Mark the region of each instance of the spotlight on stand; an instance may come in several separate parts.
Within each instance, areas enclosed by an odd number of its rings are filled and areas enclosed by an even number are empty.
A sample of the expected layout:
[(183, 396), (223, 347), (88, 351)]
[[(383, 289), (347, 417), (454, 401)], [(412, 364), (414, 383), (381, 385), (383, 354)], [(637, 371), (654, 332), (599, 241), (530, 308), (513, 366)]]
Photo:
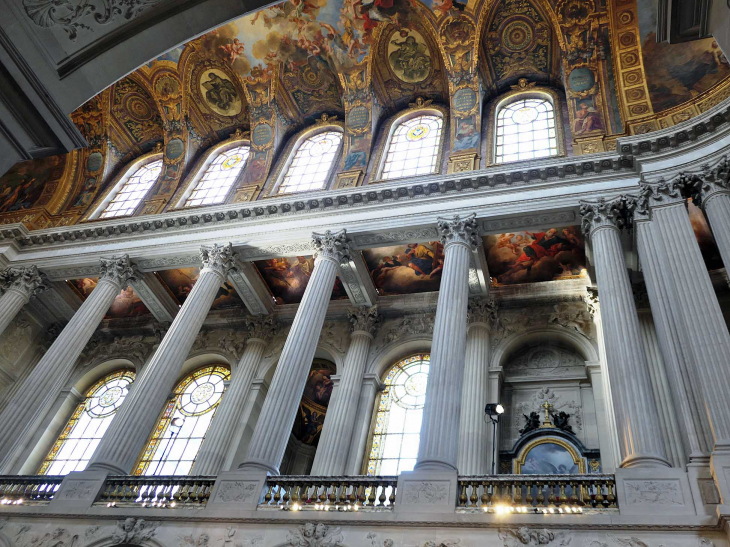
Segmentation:
[(496, 466), (496, 428), (500, 417), (505, 411), (504, 407), (498, 403), (488, 403), (485, 407), (485, 413), (489, 418), (493, 425), (492, 452), (492, 465), (491, 474), (494, 475)]

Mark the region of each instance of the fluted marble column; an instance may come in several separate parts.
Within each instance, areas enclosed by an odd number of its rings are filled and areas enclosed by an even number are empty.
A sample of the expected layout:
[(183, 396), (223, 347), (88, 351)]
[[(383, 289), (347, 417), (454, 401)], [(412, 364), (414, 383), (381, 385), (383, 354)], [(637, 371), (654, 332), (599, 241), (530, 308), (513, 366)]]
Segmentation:
[(420, 440), (418, 458), (415, 469), (420, 470), (455, 471), (457, 466), (460, 414), (465, 359), (468, 298), (469, 294), (468, 279), (471, 252), (478, 246), (477, 223), (473, 214), (464, 218), (438, 219), (438, 227), (444, 247), (445, 258), (439, 292), (432, 344), (431, 359)]
[(713, 451), (730, 452), (730, 414), (727, 410), (727, 398), (730, 391), (730, 336), (716, 294), (705, 265), (687, 212), (683, 195), (684, 181), (679, 179), (674, 181), (642, 186), (637, 206), (637, 214), (649, 214), (655, 226), (654, 233), (662, 260), (662, 274), (671, 285), (671, 293), (674, 299), (673, 308), (679, 321), (678, 327), (684, 334), (684, 340), (690, 350), (702, 388), (704, 398), (703, 408), (709, 419), (714, 445)]
[(48, 288), (38, 270), (35, 266), (16, 268), (8, 268), (0, 273), (0, 316), (0, 336), (24, 305), (28, 303), (35, 295)]
[(89, 469), (105, 470), (117, 474), (129, 474), (157, 420), (159, 413), (178, 379), (182, 366), (190, 351), (220, 287), (226, 279), (229, 271), (234, 265), (234, 254), (230, 245), (224, 246), (203, 247), (200, 254), (203, 265), (200, 275), (152, 358), (135, 381), (124, 403), (119, 409), (90, 462)]
[(352, 327), (350, 342), (339, 384), (334, 391), (326, 414), (321, 436), (312, 466), (311, 475), (320, 476), (335, 476), (344, 474), (351, 445), (363, 375), (368, 355), (378, 321), (377, 307), (358, 307), (349, 311), (349, 317)]
[(643, 349), (637, 312), (629, 279), (618, 229), (623, 228), (627, 215), (624, 197), (609, 201), (581, 202), (581, 209), (583, 232), (590, 240), (601, 299), (607, 362), (609, 371), (622, 461), (620, 467), (646, 467), (669, 466), (662, 438), (658, 413), (653, 397), (647, 396), (652, 388), (646, 356)]
[(459, 426), (458, 457), (458, 470), (460, 475), (484, 475), (490, 473), (489, 462), (491, 455), (491, 423), (485, 419), (484, 408), (487, 403), (499, 401), (490, 399), (489, 388), (490, 342), (490, 329), (494, 323), (494, 316), (496, 312), (496, 305), (492, 297), (476, 297), (469, 300), (467, 320), (467, 332), (464, 377), (461, 401), (461, 414)]
[(349, 256), (345, 230), (335, 233), (313, 234), (313, 242), (317, 250), (313, 270), (281, 354), (249, 446), (249, 451), (244, 461), (239, 465), (239, 469), (250, 471), (266, 471), (276, 475), (284, 454), (324, 322), (339, 264)]
[(233, 372), (230, 384), (226, 390), (206, 435), (193, 468), (193, 474), (203, 476), (216, 475), (222, 471), (224, 463), (232, 447), (239, 440), (234, 438), (238, 423), (246, 405), (252, 382), (260, 365), (264, 352), (276, 330), (276, 324), (272, 316), (252, 316), (246, 319), (246, 327), (249, 333), (243, 353), (236, 368)]
[(100, 277), (97, 285), (68, 323), (16, 393), (13, 400), (9, 403), (0, 415), (0, 459), (2, 463), (0, 473), (8, 473), (15, 462), (22, 447), (20, 439), (25, 430), (32, 431), (36, 420), (46, 408), (49, 401), (56, 397), (62, 385), (72, 370), (78, 358), (115, 298), (126, 285), (133, 273), (127, 255), (120, 258), (100, 259)]

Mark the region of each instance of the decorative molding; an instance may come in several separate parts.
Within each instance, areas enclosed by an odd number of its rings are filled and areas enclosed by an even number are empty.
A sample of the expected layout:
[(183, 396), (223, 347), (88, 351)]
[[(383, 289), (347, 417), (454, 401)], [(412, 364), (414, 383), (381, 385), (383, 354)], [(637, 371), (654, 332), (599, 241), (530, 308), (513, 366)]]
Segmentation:
[(500, 529), (499, 533), (499, 537), (503, 542), (504, 547), (515, 547), (519, 545), (533, 546), (558, 547), (563, 547), (568, 546), (571, 542), (572, 536), (564, 531), (554, 532), (546, 528), (537, 529), (533, 529), (523, 526), (523, 527), (507, 529)]
[(643, 505), (647, 504), (654, 505), (684, 506), (685, 504), (681, 486), (679, 480), (673, 479), (656, 480), (625, 480), (624, 484), (626, 500), (626, 505)]
[(306, 522), (297, 528), (289, 531), (285, 543), (279, 547), (343, 547), (343, 538), (340, 527), (332, 527), (321, 522)]
[(278, 332), (278, 324), (273, 316), (249, 316), (244, 319), (246, 333), (250, 339), (258, 339), (263, 341), (269, 343)]
[(122, 521), (117, 521), (117, 527), (112, 536), (112, 542), (114, 545), (125, 544), (134, 544), (139, 545), (155, 536), (159, 522), (129, 517)]
[(354, 305), (365, 305), (369, 303), (365, 295), (361, 286), (360, 280), (354, 271), (349, 261), (345, 261), (340, 264), (340, 270), (339, 272), (340, 278), (344, 286)]
[(257, 496), (259, 487), (259, 481), (222, 481), (218, 489), (215, 502), (221, 502), (235, 504), (249, 503)]
[(356, 246), (360, 248), (368, 247), (383, 246), (388, 244), (409, 243), (415, 243), (435, 240), (439, 238), (439, 233), (437, 227), (429, 227), (418, 229), (410, 229), (396, 230), (374, 234), (363, 234), (355, 235), (353, 239)]
[(493, 296), (481, 296), (470, 298), (468, 303), (467, 322), (470, 325), (476, 323), (481, 323), (486, 324), (490, 329), (494, 329), (498, 322), (498, 306)]
[(584, 336), (589, 337), (592, 329), (592, 317), (588, 310), (580, 304), (576, 305), (572, 303), (561, 303), (554, 305), (553, 310), (548, 319), (548, 324), (555, 324), (575, 331)]
[(386, 345), (409, 335), (432, 335), (434, 327), (435, 313), (419, 313), (402, 317), (391, 327), (383, 333), (383, 340)]
[(200, 254), (193, 255), (186, 255), (146, 259), (141, 259), (137, 261), (137, 267), (142, 271), (152, 271), (192, 266), (199, 267), (201, 263)]
[(449, 497), (450, 481), (445, 480), (441, 481), (413, 481), (405, 480), (403, 483), (403, 499), (405, 503), (416, 505), (432, 505), (446, 503)]
[(348, 316), (353, 332), (364, 332), (372, 336), (374, 336), (381, 321), (381, 319), (378, 314), (377, 306), (372, 306), (370, 307), (362, 307), (350, 308), (348, 311)]
[(306, 255), (313, 255), (316, 249), (310, 241), (297, 243), (277, 245), (265, 247), (259, 247), (245, 248), (239, 251), (238, 255), (241, 260), (252, 261), (275, 257), (299, 256)]
[(501, 233), (507, 231), (521, 230), (527, 228), (533, 228), (537, 226), (547, 226), (576, 223), (576, 215), (574, 211), (563, 211), (556, 213), (546, 213), (526, 216), (512, 217), (504, 219), (483, 221), (481, 226), (485, 232), (492, 232)]
[(59, 495), (59, 499), (70, 500), (79, 500), (90, 499), (94, 493), (95, 489), (100, 487), (99, 481), (87, 480), (67, 480), (62, 491)]

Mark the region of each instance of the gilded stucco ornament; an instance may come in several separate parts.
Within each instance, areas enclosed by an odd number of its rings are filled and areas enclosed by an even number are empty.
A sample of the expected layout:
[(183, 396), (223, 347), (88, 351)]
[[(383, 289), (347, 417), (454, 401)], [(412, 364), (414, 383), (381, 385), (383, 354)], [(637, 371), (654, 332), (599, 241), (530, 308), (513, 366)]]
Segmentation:
[(461, 217), (457, 214), (452, 218), (438, 218), (437, 223), (438, 229), (442, 244), (446, 247), (450, 244), (454, 243), (458, 243), (466, 245), (472, 250), (479, 246), (478, 228), (476, 220), (476, 214), (473, 213), (465, 217)]
[(11, 289), (22, 293), (30, 298), (50, 288), (47, 280), (43, 274), (39, 272), (36, 266), (28, 266), (30, 267), (8, 268), (0, 272), (0, 294)]
[(230, 270), (235, 267), (234, 252), (230, 243), (224, 246), (215, 244), (211, 247), (201, 247), (200, 254), (200, 258), (205, 269), (214, 271), (225, 278)]
[(350, 251), (346, 235), (346, 229), (334, 233), (328, 230), (323, 233), (312, 233), (312, 241), (316, 250), (315, 257), (320, 258), (333, 260), (339, 263), (349, 259)]
[(134, 278), (134, 273), (129, 260), (129, 256), (125, 254), (120, 257), (104, 258), (100, 258), (100, 268), (99, 281), (105, 279), (117, 284), (121, 287), (125, 287), (130, 279)]

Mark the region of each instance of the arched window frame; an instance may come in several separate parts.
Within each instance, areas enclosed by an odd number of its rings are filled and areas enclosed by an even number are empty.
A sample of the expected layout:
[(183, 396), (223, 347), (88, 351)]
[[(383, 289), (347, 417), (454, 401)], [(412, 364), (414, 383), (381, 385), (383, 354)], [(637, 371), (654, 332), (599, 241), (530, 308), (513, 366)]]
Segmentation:
[[(102, 213), (130, 178), (141, 168), (149, 164), (159, 160), (163, 160), (163, 154), (160, 152), (153, 152), (142, 156), (132, 161), (112, 182), (109, 186), (96, 201), (90, 210), (83, 216), (82, 221), (99, 219)], [(127, 218), (139, 214), (144, 205), (145, 199), (154, 187), (155, 183), (150, 188), (131, 214), (117, 217), (113, 217), (107, 220), (112, 220), (115, 218)]]
[[(223, 153), (235, 148), (242, 146), (249, 146), (249, 157), (250, 159), (251, 145), (249, 139), (229, 139), (210, 148), (197, 163), (192, 171), (193, 175), (189, 177), (182, 187), (178, 191), (172, 202), (176, 205), (171, 209), (193, 209), (199, 207), (215, 206), (213, 204), (187, 207), (186, 203), (211, 164)], [(226, 203), (230, 200), (243, 176), (248, 163), (248, 157), (236, 178), (232, 184), (224, 200), (216, 205), (220, 205)]]
[[(375, 445), (376, 438), (379, 434), (383, 436), (397, 434), (392, 432), (378, 433), (381, 424), (379, 418), (387, 405), (387, 410), (382, 417), (389, 417), (392, 401), (390, 388), (394, 383), (389, 382), (389, 377), (393, 374), (393, 382), (397, 379), (398, 369), (406, 368), (411, 360), (415, 359), (428, 360), (430, 369), (430, 352), (420, 352), (411, 354), (398, 359), (389, 366), (383, 374), (382, 381), (385, 387), (379, 394), (374, 405), (370, 432), (366, 446), (366, 451), (363, 458), (362, 473), (366, 475), (383, 475), (382, 466), (383, 457), (385, 445), (383, 445), (378, 458), (373, 456), (378, 449)], [(423, 405), (419, 405), (422, 417), (426, 394), (424, 393)], [(405, 459), (411, 459), (415, 462), (415, 458), (399, 458), (402, 454), (402, 443), (398, 460)], [(421, 427), (419, 427), (418, 437), (420, 442)], [(381, 461), (380, 466), (371, 462)], [(409, 432), (410, 436), (415, 433)]]
[[(155, 460), (155, 456), (159, 447), (163, 449), (161, 456), (162, 461), (169, 461), (170, 456), (176, 448), (175, 441), (180, 439), (181, 428), (173, 435), (168, 436), (171, 424), (180, 407), (185, 390), (195, 379), (215, 371), (228, 374), (223, 381), (223, 391), (220, 398), (208, 409), (193, 416), (194, 418), (211, 413), (210, 419), (199, 446), (192, 460), (191, 468), (188, 473), (193, 470), (203, 442), (224, 395), (230, 378), (231, 370), (229, 365), (221, 360), (187, 371), (176, 384), (171, 397), (167, 401), (160, 414), (134, 467), (132, 474), (137, 475), (158, 475), (165, 470), (165, 463), (158, 467), (159, 460)], [(167, 459), (162, 459), (166, 455)]]
[[(392, 138), (398, 126), (407, 121), (422, 115), (435, 115), (441, 117), (442, 121), (441, 132), (437, 150), (437, 155), (435, 165), (435, 171), (428, 175), (436, 175), (442, 173), (442, 166), (444, 151), (446, 137), (449, 131), (449, 119), (447, 109), (437, 105), (429, 105), (427, 108), (421, 107), (410, 108), (395, 115), (386, 123), (383, 135), (384, 137), (377, 153), (375, 177), (375, 181), (399, 180), (395, 178), (391, 179), (383, 179), (382, 177), (389, 148), (391, 144)], [(417, 176), (429, 176), (425, 174)]]
[(486, 148), (487, 166), (497, 165), (496, 160), (496, 140), (497, 116), (500, 109), (513, 103), (521, 100), (533, 98), (546, 99), (552, 104), (555, 116), (555, 122), (557, 146), (558, 151), (556, 155), (522, 161), (535, 161), (566, 156), (565, 131), (563, 114), (564, 108), (564, 102), (555, 90), (545, 87), (536, 86), (525, 90), (514, 90), (499, 97), (491, 103), (488, 120), (488, 130), (486, 142)]
[[(85, 390), (65, 422), (63, 429), (56, 435), (49, 449), (45, 452), (37, 474), (44, 475), (53, 467), (54, 462), (60, 461), (56, 457), (61, 454), (70, 439), (68, 437), (74, 433), (78, 433), (76, 430), (89, 403), (106, 384), (124, 379), (130, 380), (126, 388), (127, 392), (122, 399), (114, 402), (114, 411), (106, 415), (111, 417), (106, 425), (107, 430), (116, 413), (123, 403), (131, 386), (137, 377), (134, 370), (126, 367), (117, 368), (102, 375)], [(89, 461), (93, 456), (94, 451), (82, 454), (88, 457), (78, 459), (77, 461)], [(82, 470), (84, 468), (75, 468), (66, 472)]]
[(335, 122), (329, 122), (325, 123), (320, 123), (312, 127), (305, 128), (291, 138), (282, 156), (285, 159), (280, 160), (277, 166), (272, 179), (274, 181), (267, 195), (270, 196), (278, 196), (280, 188), (300, 146), (308, 139), (322, 133), (333, 131), (338, 132), (342, 134), (342, 139), (339, 145), (326, 179), (324, 187), (318, 190), (308, 190), (297, 192), (293, 192), (281, 195), (293, 195), (301, 193), (320, 191), (331, 189), (334, 183), (336, 173), (339, 167), (341, 161), (345, 136), (344, 131), (343, 124)]

